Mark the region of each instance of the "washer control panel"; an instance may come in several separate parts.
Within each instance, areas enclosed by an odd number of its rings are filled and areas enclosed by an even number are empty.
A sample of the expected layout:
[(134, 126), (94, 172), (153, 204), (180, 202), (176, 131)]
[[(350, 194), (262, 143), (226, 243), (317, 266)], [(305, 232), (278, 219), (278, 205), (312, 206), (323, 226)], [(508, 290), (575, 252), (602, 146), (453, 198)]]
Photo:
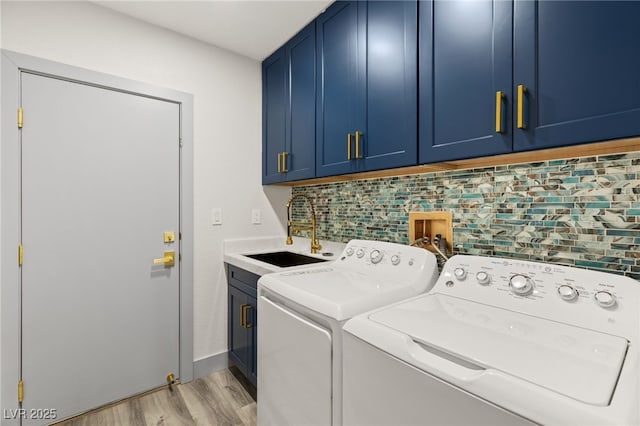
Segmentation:
[(566, 266), (499, 258), (465, 255), (456, 255), (448, 260), (432, 292), (442, 293), (490, 305), (551, 319), (612, 332), (620, 322), (640, 323), (640, 315), (637, 311), (640, 304), (640, 282), (621, 275)]

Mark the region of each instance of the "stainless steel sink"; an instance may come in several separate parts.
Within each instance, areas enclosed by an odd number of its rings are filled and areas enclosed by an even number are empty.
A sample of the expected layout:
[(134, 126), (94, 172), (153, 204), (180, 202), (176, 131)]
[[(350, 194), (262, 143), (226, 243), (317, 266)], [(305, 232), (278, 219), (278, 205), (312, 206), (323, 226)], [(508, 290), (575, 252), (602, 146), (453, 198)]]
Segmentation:
[(280, 251), (278, 252), (273, 252), (253, 254), (246, 254), (244, 256), (280, 267), (286, 267), (297, 266), (316, 263), (328, 261), (324, 259), (308, 256), (288, 251)]

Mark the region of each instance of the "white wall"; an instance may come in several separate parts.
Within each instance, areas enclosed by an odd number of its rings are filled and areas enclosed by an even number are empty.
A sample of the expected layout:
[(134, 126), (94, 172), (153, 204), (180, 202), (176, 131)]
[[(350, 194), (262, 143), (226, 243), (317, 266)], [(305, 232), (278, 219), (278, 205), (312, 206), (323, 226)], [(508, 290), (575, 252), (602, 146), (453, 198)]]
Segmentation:
[[(20, 2), (0, 1), (1, 33), (0, 44), (2, 48), (194, 94), (194, 225), (195, 229), (194, 290), (194, 358), (199, 359), (227, 351), (226, 330), (227, 299), (226, 280), (222, 259), (222, 239), (285, 234), (285, 202), (290, 193), (289, 188), (261, 188), (261, 68), (259, 62), (131, 18), (88, 2)], [(223, 209), (223, 225), (214, 227), (210, 223), (210, 209), (219, 206)], [(250, 210), (259, 207), (262, 211), (262, 225), (250, 225)]]

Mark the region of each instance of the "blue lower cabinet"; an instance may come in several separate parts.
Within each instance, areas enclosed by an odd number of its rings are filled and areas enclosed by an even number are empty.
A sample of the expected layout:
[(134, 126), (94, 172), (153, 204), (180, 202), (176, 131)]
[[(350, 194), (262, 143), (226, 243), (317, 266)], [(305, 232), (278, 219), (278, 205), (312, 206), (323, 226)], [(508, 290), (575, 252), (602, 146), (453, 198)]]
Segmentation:
[(516, 1), (514, 7), (514, 91), (516, 107), (515, 115), (521, 118), (514, 131), (514, 146), (516, 151), (522, 151), (629, 137), (640, 135), (640, 27), (640, 1)]
[(316, 19), (317, 47), (316, 51), (317, 79), (316, 110), (316, 177), (413, 165), (417, 163), (417, 6), (415, 1), (377, 1), (373, 2), (337, 1)]
[(422, 1), (418, 3), (419, 23), (419, 112), (419, 160), (420, 164), (477, 157), (512, 152), (511, 112), (512, 98), (512, 2), (500, 0), (467, 1), (449, 0), (445, 1)]
[(228, 292), (228, 337), (229, 359), (230, 365), (235, 365), (249, 381), (255, 385), (257, 385), (257, 283), (259, 276), (232, 265), (227, 264)]

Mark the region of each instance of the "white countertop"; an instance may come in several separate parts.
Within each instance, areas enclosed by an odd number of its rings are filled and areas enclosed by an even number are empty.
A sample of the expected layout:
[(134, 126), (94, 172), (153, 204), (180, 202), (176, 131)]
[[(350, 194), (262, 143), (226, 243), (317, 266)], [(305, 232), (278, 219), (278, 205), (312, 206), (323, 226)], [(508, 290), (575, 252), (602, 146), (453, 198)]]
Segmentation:
[(323, 240), (319, 241), (322, 247), (320, 254), (310, 254), (310, 239), (293, 236), (293, 245), (286, 245), (286, 236), (275, 236), (273, 237), (268, 237), (237, 239), (228, 239), (223, 241), (223, 258), (224, 262), (246, 270), (260, 276), (269, 273), (304, 267), (309, 265), (303, 265), (285, 268), (280, 267), (244, 256), (247, 254), (251, 254), (284, 251), (288, 251), (324, 259), (329, 261), (334, 260), (341, 254), (346, 244), (342, 243)]

